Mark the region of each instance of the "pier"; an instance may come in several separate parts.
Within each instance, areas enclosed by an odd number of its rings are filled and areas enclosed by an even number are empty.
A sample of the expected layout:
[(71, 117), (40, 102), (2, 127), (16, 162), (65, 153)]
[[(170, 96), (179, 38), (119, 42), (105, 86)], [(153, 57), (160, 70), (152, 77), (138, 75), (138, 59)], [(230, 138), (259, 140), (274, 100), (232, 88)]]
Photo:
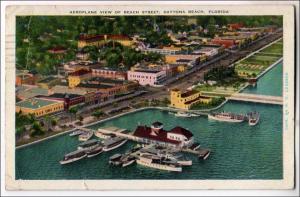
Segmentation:
[(236, 93), (227, 98), (228, 100), (232, 100), (243, 101), (250, 102), (261, 103), (268, 104), (283, 105), (283, 97), (279, 96), (274, 96), (251, 94), (240, 93)]
[[(104, 134), (113, 134), (116, 136), (120, 137), (137, 142), (147, 144), (148, 140), (143, 138), (138, 137), (133, 135), (133, 132), (127, 133), (122, 133), (127, 129), (123, 129), (114, 127), (110, 127), (106, 128), (99, 128), (97, 131), (100, 132)], [(205, 148), (201, 148), (201, 147), (196, 150), (193, 150), (189, 148), (175, 148), (172, 146), (166, 146), (167, 148), (171, 148), (174, 152), (174, 150), (178, 152), (184, 152), (196, 155), (198, 158), (205, 159), (208, 157), (211, 151), (210, 149)], [(76, 126), (76, 129), (85, 131), (90, 132), (94, 132), (95, 134), (96, 130)]]

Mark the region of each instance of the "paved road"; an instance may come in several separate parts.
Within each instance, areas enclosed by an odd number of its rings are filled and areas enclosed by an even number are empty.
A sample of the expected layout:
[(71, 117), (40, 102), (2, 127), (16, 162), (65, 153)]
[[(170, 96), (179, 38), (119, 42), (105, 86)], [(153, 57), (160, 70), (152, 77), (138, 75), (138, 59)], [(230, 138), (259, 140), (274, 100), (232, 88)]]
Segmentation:
[[(155, 99), (162, 99), (166, 97), (168, 98), (169, 94), (168, 90), (170, 90), (176, 87), (181, 90), (185, 90), (189, 87), (193, 85), (193, 83), (198, 81), (203, 80), (204, 74), (210, 70), (210, 69), (222, 66), (228, 66), (237, 61), (248, 55), (248, 54), (257, 50), (270, 43), (275, 40), (279, 39), (282, 35), (282, 31), (269, 35), (262, 39), (258, 40), (254, 43), (249, 46), (239, 50), (231, 51), (227, 51), (228, 55), (225, 57), (212, 63), (206, 65), (197, 70), (196, 69), (188, 75), (180, 79), (176, 80), (172, 83), (168, 84), (163, 87), (156, 88), (150, 87), (144, 89), (149, 92), (137, 97), (131, 99), (118, 102), (118, 107), (125, 107), (130, 105), (132, 101), (136, 102), (140, 101), (144, 99), (148, 100)], [(80, 115), (84, 117), (90, 116), (93, 110), (85, 110), (87, 111), (82, 111)], [(109, 111), (115, 107), (111, 105), (106, 106), (101, 107), (101, 111)]]

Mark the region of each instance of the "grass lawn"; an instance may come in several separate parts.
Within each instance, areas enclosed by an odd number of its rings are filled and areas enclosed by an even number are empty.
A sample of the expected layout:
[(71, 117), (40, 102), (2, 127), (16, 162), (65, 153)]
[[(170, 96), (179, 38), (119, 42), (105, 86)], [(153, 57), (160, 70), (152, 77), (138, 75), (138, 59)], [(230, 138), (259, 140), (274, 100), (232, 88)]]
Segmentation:
[(282, 39), (259, 52), (243, 60), (234, 66), (236, 71), (240, 76), (247, 77), (255, 75), (257, 76), (267, 68), (281, 57), (282, 57), (283, 48), (282, 45)]

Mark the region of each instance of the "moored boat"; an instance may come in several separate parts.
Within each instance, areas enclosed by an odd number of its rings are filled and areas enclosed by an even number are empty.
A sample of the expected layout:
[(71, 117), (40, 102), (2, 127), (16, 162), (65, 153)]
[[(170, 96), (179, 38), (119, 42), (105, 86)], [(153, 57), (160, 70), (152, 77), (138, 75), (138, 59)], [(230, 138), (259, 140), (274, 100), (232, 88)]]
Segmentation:
[(73, 132), (68, 135), (70, 136), (75, 136), (80, 135), (84, 133), (84, 131), (80, 130), (75, 130), (77, 131), (73, 131)]
[(74, 151), (65, 155), (63, 159), (63, 160), (60, 161), (60, 164), (66, 164), (74, 162), (84, 158), (87, 156), (86, 152), (83, 150), (77, 150), (75, 151)]
[(152, 168), (157, 169), (169, 171), (180, 172), (182, 171), (182, 167), (179, 165), (173, 162), (169, 162), (164, 160), (159, 159), (155, 159), (150, 156), (144, 155), (143, 156), (139, 156), (137, 160), (136, 159), (137, 164)]
[(258, 123), (260, 118), (260, 114), (257, 112), (251, 112), (247, 114), (248, 116), (248, 123), (250, 126), (254, 126), (258, 124), (256, 123)]
[(80, 135), (79, 136), (79, 141), (86, 141), (90, 139), (93, 135), (93, 132), (91, 131), (87, 131), (89, 132), (85, 132)]
[(100, 143), (101, 142), (95, 139), (91, 139), (91, 140), (86, 141), (78, 145), (78, 149), (80, 150), (81, 149), (87, 150), (92, 149), (98, 146), (99, 146)]
[(190, 113), (178, 111), (179, 112), (175, 113), (175, 116), (178, 117), (192, 117), (192, 115)]
[(121, 158), (122, 166), (122, 167), (126, 167), (132, 164), (136, 161), (135, 157), (129, 155), (125, 155)]
[(196, 150), (200, 148), (200, 144), (199, 143), (196, 143), (192, 144), (189, 148), (192, 150)]
[(100, 145), (98, 145), (98, 146), (94, 148), (87, 151), (86, 154), (87, 152), (87, 157), (90, 158), (98, 155), (103, 152), (103, 147)]
[(214, 120), (227, 122), (238, 123), (245, 121), (246, 117), (245, 116), (241, 114), (237, 114), (224, 112), (220, 112), (218, 113), (214, 113), (208, 114), (208, 119)]
[(127, 142), (127, 139), (119, 137), (112, 137), (114, 138), (109, 138), (103, 141), (103, 151), (108, 152), (106, 151), (110, 151), (117, 148), (121, 146)]
[(109, 158), (109, 164), (117, 166), (121, 165), (121, 161), (122, 155), (120, 154), (115, 154)]

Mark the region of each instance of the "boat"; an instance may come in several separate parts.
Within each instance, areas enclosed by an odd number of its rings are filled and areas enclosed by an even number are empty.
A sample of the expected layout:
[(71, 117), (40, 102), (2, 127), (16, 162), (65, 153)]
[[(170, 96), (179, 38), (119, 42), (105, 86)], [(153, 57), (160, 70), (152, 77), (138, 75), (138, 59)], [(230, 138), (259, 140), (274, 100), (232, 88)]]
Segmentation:
[(100, 143), (101, 142), (95, 139), (91, 139), (91, 140), (86, 141), (78, 145), (78, 150), (82, 149), (87, 150), (92, 149), (98, 146), (99, 146)]
[(115, 154), (109, 158), (109, 164), (113, 165), (118, 166), (122, 164), (121, 161), (122, 155), (118, 153), (119, 154)]
[(196, 150), (200, 148), (200, 144), (199, 143), (196, 143), (192, 144), (189, 148), (192, 150)]
[(63, 164), (61, 165), (71, 163), (82, 159), (86, 157), (87, 155), (87, 153), (83, 150), (78, 150), (74, 151), (65, 155), (63, 159), (63, 160), (60, 161), (60, 164)]
[(125, 167), (130, 165), (134, 163), (136, 159), (134, 158), (136, 157), (134, 157), (129, 154), (123, 154), (125, 155), (119, 154), (119, 153), (114, 155), (109, 158), (109, 164), (116, 166), (120, 166)]
[(93, 135), (93, 132), (91, 131), (87, 131), (89, 132), (85, 132), (80, 135), (79, 136), (79, 141), (86, 141), (90, 139)]
[(210, 153), (210, 151), (208, 150), (203, 150), (203, 151), (199, 153), (198, 158), (201, 159), (205, 160), (209, 157)]
[(214, 113), (208, 114), (208, 119), (214, 120), (227, 122), (238, 123), (245, 121), (245, 116), (241, 114), (237, 114), (224, 112), (220, 112), (218, 113)]
[(137, 164), (152, 168), (157, 169), (169, 171), (180, 172), (182, 172), (182, 167), (179, 165), (173, 162), (170, 162), (165, 160), (152, 158), (152, 156), (142, 155), (143, 156), (139, 156), (137, 160), (136, 159)]
[(80, 135), (84, 133), (84, 131), (80, 130), (75, 130), (77, 131), (73, 131), (73, 132), (68, 135), (70, 136), (75, 136)]
[(145, 150), (140, 153), (141, 156), (150, 156), (155, 159), (159, 159), (170, 162), (176, 163), (182, 166), (191, 166), (192, 164), (192, 160), (187, 160), (183, 158), (183, 155), (176, 153), (178, 154), (172, 153), (170, 153), (166, 151), (157, 151), (149, 149), (147, 150)]
[(135, 157), (134, 157), (130, 155), (127, 155), (121, 158), (122, 166), (122, 167), (126, 167), (132, 164), (136, 161)]
[(260, 114), (257, 112), (251, 112), (247, 114), (248, 118), (248, 123), (250, 126), (254, 126), (258, 123), (260, 118)]
[(119, 137), (111, 137), (113, 138), (109, 138), (103, 141), (103, 151), (108, 152), (106, 151), (110, 151), (117, 148), (121, 146), (127, 142), (127, 139)]
[(98, 145), (98, 146), (94, 148), (87, 151), (86, 151), (88, 159), (89, 158), (90, 158), (98, 155), (103, 152), (103, 147), (100, 145)]
[(178, 117), (191, 117), (192, 115), (191, 114), (186, 112), (182, 112), (178, 111), (179, 112), (175, 113), (175, 116)]

